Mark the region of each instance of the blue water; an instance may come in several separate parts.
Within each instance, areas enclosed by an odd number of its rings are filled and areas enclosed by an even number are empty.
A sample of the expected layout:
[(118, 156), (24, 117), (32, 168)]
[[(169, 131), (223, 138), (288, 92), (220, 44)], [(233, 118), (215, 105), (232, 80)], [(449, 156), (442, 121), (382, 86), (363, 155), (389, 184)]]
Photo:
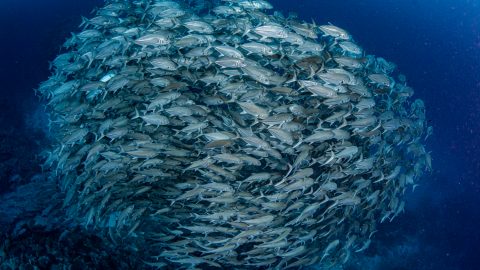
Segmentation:
[[(423, 177), (415, 192), (407, 195), (406, 212), (391, 222), (380, 226), (374, 243), (364, 255), (356, 258), (350, 269), (438, 269), (459, 270), (480, 269), (478, 258), (480, 254), (480, 24), (480, 1), (418, 0), (323, 1), (317, 0), (288, 1), (272, 0), (274, 8), (285, 13), (293, 12), (306, 21), (315, 20), (317, 24), (332, 23), (350, 31), (354, 38), (368, 53), (383, 57), (397, 64), (400, 72), (406, 75), (408, 84), (415, 89), (415, 97), (423, 99), (426, 105), (429, 124), (434, 127), (434, 135), (428, 140), (428, 149), (432, 151), (433, 171)], [(2, 0), (0, 4), (0, 113), (1, 145), (0, 160), (2, 167), (0, 190), (5, 193), (17, 181), (26, 181), (34, 173), (27, 170), (39, 170), (38, 164), (33, 164), (41, 135), (41, 126), (37, 129), (35, 124), (44, 120), (41, 115), (41, 107), (32, 89), (49, 76), (48, 63), (59, 51), (59, 47), (80, 22), (80, 16), (88, 16), (95, 5), (101, 5), (102, 1), (86, 0), (82, 1), (64, 0)]]

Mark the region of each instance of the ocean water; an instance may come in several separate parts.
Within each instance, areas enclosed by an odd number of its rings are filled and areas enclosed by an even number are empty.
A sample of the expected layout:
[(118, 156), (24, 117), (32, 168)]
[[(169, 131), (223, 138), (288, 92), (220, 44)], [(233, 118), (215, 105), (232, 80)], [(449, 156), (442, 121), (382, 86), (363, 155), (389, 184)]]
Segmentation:
[[(364, 269), (393, 270), (408, 269), (471, 270), (480, 269), (478, 259), (480, 255), (480, 12), (480, 1), (426, 0), (404, 0), (334, 1), (312, 0), (289, 1), (271, 0), (274, 9), (285, 13), (296, 13), (299, 18), (319, 24), (331, 23), (348, 30), (358, 44), (369, 54), (380, 56), (397, 64), (399, 71), (406, 76), (408, 85), (414, 88), (416, 98), (421, 98), (426, 104), (428, 124), (433, 127), (434, 132), (427, 142), (427, 150), (432, 152), (433, 170), (422, 177), (414, 192), (407, 192), (405, 212), (392, 221), (381, 224), (370, 247), (366, 252), (355, 255), (345, 269)], [(2, 0), (0, 4), (0, 92), (0, 193), (4, 199), (19, 186), (34, 181), (42, 181), (41, 151), (49, 142), (48, 120), (44, 113), (42, 104), (34, 94), (34, 89), (50, 75), (49, 63), (60, 51), (60, 46), (71, 33), (77, 31), (82, 16), (89, 17), (94, 7), (102, 5), (103, 1), (17, 0)], [(4, 234), (12, 231), (12, 224), (21, 220), (22, 216), (15, 216), (15, 222), (5, 216), (0, 218), (10, 222), (0, 222)], [(34, 232), (38, 239), (51, 237), (49, 233)], [(85, 252), (85, 247), (75, 251), (75, 245), (70, 253)], [(3, 209), (0, 213), (13, 214)], [(10, 205), (4, 201), (0, 206)]]

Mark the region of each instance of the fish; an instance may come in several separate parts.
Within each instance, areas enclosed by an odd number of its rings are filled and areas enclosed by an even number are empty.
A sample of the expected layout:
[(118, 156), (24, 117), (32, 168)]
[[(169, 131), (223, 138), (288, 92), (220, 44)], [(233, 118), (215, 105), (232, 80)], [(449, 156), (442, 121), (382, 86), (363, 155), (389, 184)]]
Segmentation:
[(238, 50), (237, 49), (230, 46), (225, 45), (221, 45), (219, 46), (215, 46), (214, 49), (219, 52), (221, 56), (235, 58), (239, 59), (243, 59), (245, 58), (243, 54)]
[(253, 54), (259, 54), (267, 56), (274, 55), (275, 53), (274, 49), (271, 47), (265, 44), (257, 42), (249, 42), (247, 43), (241, 44), (240, 47), (248, 52), (247, 56), (248, 55)]
[(141, 46), (162, 46), (170, 44), (171, 41), (168, 36), (160, 34), (149, 34), (142, 36), (135, 40), (134, 43)]
[(210, 34), (214, 31), (212, 26), (205, 22), (196, 20), (191, 20), (193, 21), (188, 21), (184, 23), (183, 22), (183, 26), (187, 28), (189, 31), (190, 32), (194, 32), (202, 34)]
[(272, 215), (267, 215), (263, 216), (251, 219), (241, 221), (247, 224), (252, 226), (255, 225), (255, 226), (262, 225), (266, 225), (274, 220), (275, 217)]
[(177, 69), (177, 65), (171, 60), (167, 57), (158, 57), (160, 58), (155, 58), (150, 60), (150, 64), (155, 68), (161, 69), (169, 71), (173, 71)]
[(261, 39), (270, 38), (284, 39), (288, 37), (288, 30), (287, 30), (281, 26), (273, 24), (264, 24), (266, 25), (259, 26), (253, 29), (253, 31), (263, 37)]
[(226, 56), (224, 57), (219, 58), (214, 62), (222, 68), (239, 68), (246, 67), (247, 65), (241, 58), (229, 57)]
[(142, 116), (141, 117), (137, 109), (136, 111), (136, 115), (131, 119), (135, 119), (140, 118), (148, 125), (153, 125), (158, 127), (161, 126), (168, 125), (170, 122), (168, 118), (167, 117), (160, 114), (146, 114)]
[(336, 39), (345, 40), (350, 40), (351, 38), (350, 34), (345, 30), (337, 26), (330, 24), (326, 25), (322, 25), (318, 26), (318, 29), (322, 31), (325, 35), (330, 36)]
[(117, 245), (119, 237), (148, 267), (165, 268), (304, 268), (316, 263), (321, 268), (335, 267), (348, 262), (350, 255), (368, 249), (377, 223), (398, 217), (405, 209), (404, 190), (418, 186), (418, 179), (434, 165), (424, 140), (434, 135), (426, 123), (427, 104), (420, 100), (413, 100), (414, 91), (403, 75), (398, 77), (396, 65), (364, 50), (347, 30), (328, 23), (305, 22), (294, 14), (283, 15), (264, 0), (189, 1), (185, 0), (125, 1), (107, 0), (87, 18), (83, 18), (80, 29), (68, 37), (60, 54), (53, 58), (50, 67), (53, 74), (38, 86), (35, 93), (45, 102), (52, 134), (52, 144), (42, 167), (47, 175), (58, 183), (62, 208), (62, 220), (69, 220), (69, 226), (84, 226), (101, 241)]
[(325, 130), (320, 130), (322, 131), (317, 131), (301, 141), (309, 143), (319, 142), (323, 142), (331, 139), (335, 137), (335, 133), (331, 132), (333, 131)]

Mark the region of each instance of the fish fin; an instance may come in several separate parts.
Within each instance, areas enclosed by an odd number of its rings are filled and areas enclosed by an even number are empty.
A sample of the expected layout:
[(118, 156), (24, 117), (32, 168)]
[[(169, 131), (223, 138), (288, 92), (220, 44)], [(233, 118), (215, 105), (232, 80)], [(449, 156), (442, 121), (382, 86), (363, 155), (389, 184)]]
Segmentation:
[(130, 119), (136, 119), (141, 117), (137, 108), (135, 108), (135, 116), (132, 118)]

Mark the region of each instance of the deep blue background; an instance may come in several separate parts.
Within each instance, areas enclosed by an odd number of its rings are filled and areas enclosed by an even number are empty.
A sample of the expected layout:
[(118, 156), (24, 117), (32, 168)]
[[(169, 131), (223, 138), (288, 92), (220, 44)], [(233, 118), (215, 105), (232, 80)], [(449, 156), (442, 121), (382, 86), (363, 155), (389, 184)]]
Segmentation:
[[(401, 73), (406, 74), (409, 84), (416, 90), (415, 97), (425, 100), (429, 124), (434, 127), (434, 134), (428, 142), (428, 149), (432, 151), (434, 171), (421, 179), (420, 185), (414, 193), (408, 195), (407, 212), (392, 222), (381, 226), (375, 243), (363, 258), (357, 258), (356, 269), (480, 269), (478, 258), (480, 254), (480, 76), (480, 1), (455, 0), (381, 0), (359, 1), (350, 0), (338, 1), (306, 0), (300, 1), (272, 0), (273, 7), (285, 13), (294, 12), (307, 21), (315, 20), (317, 24), (332, 23), (349, 30), (353, 37), (368, 53), (383, 57), (396, 63)], [(69, 33), (77, 30), (81, 15), (89, 17), (93, 7), (103, 4), (98, 0), (69, 1), (65, 0), (1, 0), (0, 5), (0, 129), (14, 128), (19, 138), (27, 137), (30, 131), (24, 123), (26, 115), (31, 114), (39, 104), (32, 89), (49, 76), (48, 61), (52, 60)]]

